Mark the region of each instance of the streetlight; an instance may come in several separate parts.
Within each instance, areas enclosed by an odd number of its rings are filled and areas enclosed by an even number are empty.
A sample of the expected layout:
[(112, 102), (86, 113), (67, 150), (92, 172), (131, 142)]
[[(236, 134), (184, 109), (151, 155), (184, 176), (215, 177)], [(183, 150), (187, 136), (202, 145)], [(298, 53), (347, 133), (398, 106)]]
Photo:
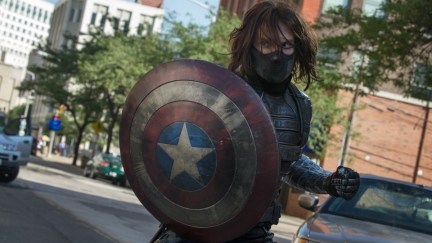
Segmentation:
[[(31, 92), (30, 93), (29, 97), (26, 97), (26, 104), (24, 114), (25, 118), (26, 117), (28, 116), (29, 108), (29, 103), (28, 101), (33, 99), (34, 98)], [(35, 74), (33, 72), (27, 71), (26, 70), (26, 75), (29, 75), (31, 80), (35, 80)]]
[[(25, 98), (25, 108), (23, 116), (23, 120), (22, 118), (20, 122), (19, 136), (24, 136), (26, 133), (27, 123), (28, 119), (30, 102), (33, 98), (31, 92), (29, 96)], [(35, 75), (33, 72), (27, 71), (26, 72), (26, 76), (29, 75), (31, 80), (35, 80)]]
[(200, 7), (205, 9), (208, 10), (212, 17), (211, 21), (213, 24), (216, 20), (216, 14), (214, 12), (212, 7), (206, 4), (201, 2), (202, 1), (194, 0), (188, 0), (191, 2), (195, 4)]

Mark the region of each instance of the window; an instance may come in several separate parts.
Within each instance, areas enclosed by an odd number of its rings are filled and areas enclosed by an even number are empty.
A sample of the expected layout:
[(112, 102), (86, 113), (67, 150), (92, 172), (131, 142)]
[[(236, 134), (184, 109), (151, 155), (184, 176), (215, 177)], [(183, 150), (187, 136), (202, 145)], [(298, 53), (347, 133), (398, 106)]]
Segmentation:
[(103, 5), (95, 4), (93, 8), (93, 10), (90, 24), (94, 26), (102, 27), (102, 28), (104, 27), (108, 12), (108, 7)]
[(328, 49), (320, 48), (318, 51), (317, 55), (317, 59), (322, 62), (326, 64), (328, 66), (335, 67), (335, 66), (340, 59), (341, 57), (341, 53), (334, 49)]
[(236, 12), (234, 11), (234, 7), (235, 1), (234, 0), (231, 0), (228, 12)]
[(118, 9), (117, 14), (117, 15), (114, 19), (114, 21), (113, 26), (115, 30), (121, 30), (125, 33), (128, 33), (129, 29), (129, 25), (131, 17), (131, 12), (126, 10)]
[(31, 12), (31, 5), (27, 5), (27, 11), (26, 15), (29, 16)]
[(35, 18), (37, 13), (37, 8), (35, 5), (33, 8), (32, 18)]
[(143, 35), (148, 34), (152, 32), (155, 20), (155, 16), (141, 15), (140, 16), (140, 23), (137, 30), (137, 34), (139, 35)]
[(246, 1), (241, 1), (240, 6), (241, 4), (240, 9), (240, 16), (244, 16), (244, 15), (247, 10)]
[(363, 5), (363, 11), (364, 15), (369, 16), (377, 15), (379, 16), (383, 16), (384, 14), (383, 12), (379, 10), (379, 9), (384, 2), (384, 0), (364, 0)]
[(347, 8), (349, 7), (349, 0), (324, 0), (323, 2), (322, 9), (322, 13), (324, 13), (330, 9), (330, 8), (334, 8), (340, 6)]
[(48, 20), (48, 11), (45, 10), (44, 13), (44, 17), (43, 22), (45, 22), (45, 24)]
[(42, 17), (42, 11), (44, 10), (40, 9), (39, 10), (37, 19), (40, 20)]
[(429, 100), (432, 101), (432, 67), (426, 64), (417, 64), (416, 67), (413, 78), (412, 83), (411, 92), (411, 96), (417, 98), (425, 100)]
[(75, 14), (75, 9), (71, 8), (69, 15), (69, 22), (73, 22)]
[(79, 22), (81, 18), (82, 10), (80, 9), (78, 9), (75, 17), (74, 22), (78, 23)]

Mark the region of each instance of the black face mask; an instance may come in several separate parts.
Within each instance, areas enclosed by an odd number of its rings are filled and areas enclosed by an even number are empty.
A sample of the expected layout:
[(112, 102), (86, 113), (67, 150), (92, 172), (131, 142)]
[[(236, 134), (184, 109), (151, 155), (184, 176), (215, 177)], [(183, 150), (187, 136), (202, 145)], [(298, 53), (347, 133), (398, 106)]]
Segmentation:
[(263, 80), (265, 82), (277, 84), (283, 83), (291, 74), (293, 70), (294, 66), (294, 54), (288, 55), (282, 53), (282, 51), (278, 51), (266, 54), (263, 54), (256, 49), (252, 47), (252, 58), (255, 69), (257, 73)]

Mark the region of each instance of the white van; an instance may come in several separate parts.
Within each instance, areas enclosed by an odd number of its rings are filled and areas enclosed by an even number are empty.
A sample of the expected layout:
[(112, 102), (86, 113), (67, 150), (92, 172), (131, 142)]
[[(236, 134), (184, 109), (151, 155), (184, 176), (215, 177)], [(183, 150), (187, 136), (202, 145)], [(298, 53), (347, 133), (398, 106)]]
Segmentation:
[(25, 118), (20, 118), (9, 121), (7, 124), (4, 124), (4, 115), (3, 116), (0, 111), (0, 182), (11, 182), (16, 178), (19, 172), (19, 166), (28, 164), (32, 147), (33, 139), (31, 135), (30, 124), (29, 119)]

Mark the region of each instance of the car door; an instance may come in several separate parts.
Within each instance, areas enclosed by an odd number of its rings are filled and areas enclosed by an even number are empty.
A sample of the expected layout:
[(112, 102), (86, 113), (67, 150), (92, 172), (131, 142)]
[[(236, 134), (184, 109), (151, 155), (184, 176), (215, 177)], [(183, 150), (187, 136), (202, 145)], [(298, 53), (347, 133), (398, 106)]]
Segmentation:
[(32, 147), (33, 140), (30, 129), (31, 127), (27, 119), (23, 118), (18, 118), (8, 122), (2, 131), (7, 139), (9, 139), (17, 143), (17, 148), (21, 153), (22, 159), (29, 159)]

